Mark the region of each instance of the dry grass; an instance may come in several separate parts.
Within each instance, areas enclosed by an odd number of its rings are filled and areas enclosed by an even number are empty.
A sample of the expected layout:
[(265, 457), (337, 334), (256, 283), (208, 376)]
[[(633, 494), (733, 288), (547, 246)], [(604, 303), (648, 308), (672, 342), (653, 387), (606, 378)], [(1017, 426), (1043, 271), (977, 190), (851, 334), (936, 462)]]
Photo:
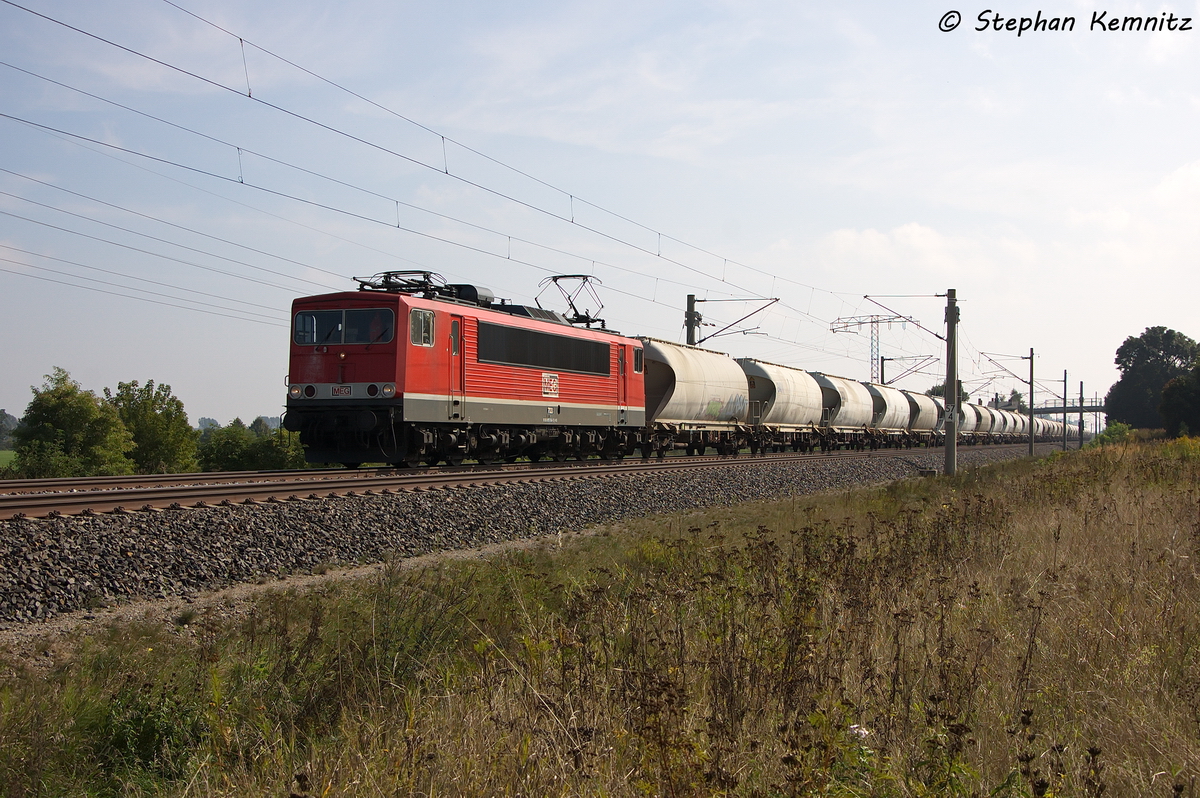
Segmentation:
[(391, 568), (370, 583), (269, 597), (235, 629), (208, 615), (188, 620), (196, 634), (125, 627), (88, 642), (48, 678), (14, 667), (0, 689), (0, 786), (4, 795), (362, 795), (1129, 796), (1194, 794), (1193, 774), (1200, 772), (1200, 586), (1195, 565), (1200, 536), (1200, 440), (1108, 448), (879, 489), (636, 522), (621, 530), (480, 564), (452, 563), (416, 574)]

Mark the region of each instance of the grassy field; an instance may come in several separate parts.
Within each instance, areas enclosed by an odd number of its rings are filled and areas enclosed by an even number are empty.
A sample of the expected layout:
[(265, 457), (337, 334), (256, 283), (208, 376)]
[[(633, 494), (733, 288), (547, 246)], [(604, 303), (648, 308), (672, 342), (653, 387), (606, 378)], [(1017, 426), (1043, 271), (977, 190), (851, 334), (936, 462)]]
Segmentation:
[(173, 630), (145, 624), (109, 629), (82, 640), (47, 673), (10, 661), (0, 683), (0, 795), (240, 795), (810, 796), (1193, 796), (1200, 765), (1200, 439), (1163, 444), (1110, 447), (875, 489), (645, 520), (481, 562), (451, 561), (421, 572), (392, 566), (370, 581), (335, 584), (313, 593), (270, 593), (234, 623), (215, 611), (181, 616)]
[(11, 464), (11, 463), (15, 457), (15, 452), (11, 450), (0, 450), (0, 469), (4, 468)]

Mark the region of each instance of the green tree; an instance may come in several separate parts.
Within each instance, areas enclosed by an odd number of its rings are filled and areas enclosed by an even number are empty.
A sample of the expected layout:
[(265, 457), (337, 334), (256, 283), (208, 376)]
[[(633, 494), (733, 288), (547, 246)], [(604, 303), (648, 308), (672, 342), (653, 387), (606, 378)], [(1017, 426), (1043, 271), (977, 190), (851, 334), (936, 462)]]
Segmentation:
[(249, 460), (248, 454), (255, 437), (240, 418), (236, 418), (226, 426), (210, 427), (205, 430), (206, 436), (199, 446), (199, 457), (201, 468), (205, 471), (230, 471), (247, 470), (254, 467), (247, 464)]
[(102, 400), (93, 391), (84, 391), (65, 370), (56, 366), (40, 389), (31, 387), (34, 396), (13, 435), (16, 452), (13, 470), (25, 478), (129, 474), (133, 472), (133, 463), (126, 454), (134, 447), (132, 437), (123, 424), (114, 406)]
[(1158, 412), (1163, 399), (1163, 388), (1171, 379), (1184, 376), (1200, 354), (1200, 345), (1188, 336), (1161, 326), (1147, 328), (1140, 336), (1128, 336), (1117, 351), (1115, 362), (1123, 376), (1111, 387), (1105, 399), (1105, 412), (1110, 420), (1126, 423), (1136, 428), (1157, 428), (1164, 425), (1164, 417)]
[[(945, 397), (945, 382), (936, 384), (926, 391), (926, 395), (930, 396)], [(959, 386), (960, 396), (960, 406), (970, 402), (969, 394), (961, 388), (961, 382)]]
[(198, 421), (198, 430), (199, 436), (198, 441), (200, 445), (205, 444), (209, 439), (212, 433), (216, 430), (221, 428), (221, 425), (214, 419), (207, 417), (201, 417)]
[(12, 434), (18, 424), (18, 419), (13, 416), (3, 409), (0, 409), (0, 450), (11, 450), (13, 445)]
[(248, 427), (238, 417), (227, 426), (208, 429), (208, 438), (199, 445), (199, 456), (202, 468), (206, 471), (271, 470), (306, 467), (306, 463), (298, 435), (281, 430), (271, 431), (264, 421), (259, 430), (266, 426), (267, 434), (260, 437), (253, 432), (254, 424)]
[(1159, 410), (1168, 434), (1174, 437), (1200, 434), (1200, 361), (1189, 373), (1171, 380), (1164, 386)]
[(268, 438), (272, 433), (272, 428), (263, 416), (259, 416), (249, 425), (249, 430), (258, 438)]
[(1094, 446), (1101, 446), (1124, 442), (1129, 439), (1131, 433), (1133, 428), (1126, 424), (1119, 422), (1113, 422), (1111, 421), (1107, 423), (1105, 430), (1096, 435), (1089, 445)]
[(275, 430), (269, 436), (256, 440), (251, 449), (255, 469), (274, 470), (304, 468), (308, 467), (298, 433), (293, 433), (282, 430)]
[(1016, 412), (1022, 415), (1027, 414), (1029, 409), (1028, 406), (1025, 402), (1023, 393), (1015, 389), (1012, 389), (1008, 401), (1009, 404), (1014, 404), (1017, 408)]
[(119, 383), (115, 395), (107, 387), (104, 394), (108, 402), (115, 406), (122, 421), (131, 434), (135, 445), (132, 458), (139, 473), (180, 473), (198, 470), (197, 451), (198, 432), (191, 427), (182, 401), (172, 395), (170, 386), (163, 384), (156, 385), (152, 379), (140, 387), (137, 381)]

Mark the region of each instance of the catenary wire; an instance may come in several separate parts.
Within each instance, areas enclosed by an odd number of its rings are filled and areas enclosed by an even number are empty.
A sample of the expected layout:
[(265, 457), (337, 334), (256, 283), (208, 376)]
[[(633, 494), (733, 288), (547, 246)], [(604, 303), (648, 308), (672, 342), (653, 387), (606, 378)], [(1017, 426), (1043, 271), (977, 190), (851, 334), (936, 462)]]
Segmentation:
[[(474, 252), (532, 268), (545, 273), (554, 274), (555, 270), (525, 260), (429, 233), (400, 225), (316, 201), (240, 180), (168, 159), (155, 156), (46, 125), (5, 113), (0, 113), (0, 118), (5, 118), (46, 131), (81, 140), (96, 145), (143, 158), (158, 163), (171, 166), (226, 182), (244, 186), (273, 196), (290, 200), (360, 220), (380, 225)], [(609, 286), (608, 290), (636, 299), (667, 307), (672, 307), (662, 302)], [(34, 220), (25, 220), (90, 238), (94, 237)], [(255, 282), (262, 282), (242, 275), (231, 275)], [(277, 288), (283, 287), (263, 282)], [(224, 274), (232, 274), (213, 269)]]
[(178, 224), (164, 219), (113, 203), (11, 170), (0, 167), (0, 172), (24, 179), (58, 191), (136, 216), (163, 224), (179, 230), (243, 249), (258, 254), (273, 258), (335, 277), (344, 279), (343, 275), (323, 268), (288, 258)]
[[(198, 300), (194, 300), (153, 291), (134, 286), (130, 286), (50, 268), (8, 258), (0, 257), (0, 261), (65, 276), (97, 283), (123, 289), (176, 300), (188, 302), (199, 305), (227, 310), (267, 319), (281, 320), (280, 316), (275, 316), (232, 308)], [(282, 318), (286, 320), (286, 315)]]
[[(674, 263), (709, 279), (718, 280), (718, 281), (738, 288), (746, 293), (757, 294), (757, 292), (737, 286), (736, 284), (726, 280), (723, 278), (718, 278), (713, 275), (710, 275), (700, 270), (694, 268), (670, 258), (666, 258), (659, 253), (655, 253), (643, 247), (638, 246), (606, 234), (601, 231), (597, 231), (593, 230), (597, 233), (620, 243), (623, 243), (636, 249), (638, 249), (646, 253), (667, 261)], [(62, 23), (57, 20), (50, 20), (76, 31), (100, 40), (106, 43), (124, 50), (126, 50), (134, 54), (148, 59), (155, 62), (184, 73), (201, 80), (233, 91), (227, 87), (186, 71), (174, 66), (137, 52), (111, 42), (100, 37), (97, 37), (93, 34), (88, 33), (85, 31), (80, 31), (72, 26)], [(404, 228), (400, 228), (405, 230), (408, 232), (428, 237), (447, 243), (458, 246), (463, 246), (474, 251), (493, 256), (494, 257), (502, 257), (496, 253), (476, 247), (472, 247), (468, 245), (464, 245), (459, 242), (453, 241), (436, 236), (431, 236), (422, 232)], [(222, 179), (231, 180), (225, 177), (211, 173), (204, 170), (197, 170), (192, 167), (188, 167), (185, 165), (169, 161), (165, 159), (160, 159), (140, 153), (122, 148), (115, 148), (117, 149), (132, 154), (137, 155), (161, 162), (170, 164), (179, 167), (186, 168), (201, 172), (209, 176), (216, 177)], [(86, 137), (79, 137), (75, 134), (72, 134), (65, 131), (59, 131), (55, 129), (29, 122), (29, 121), (10, 116), (9, 118), (39, 127), (44, 129), (62, 134), (68, 136), (74, 136), (101, 146), (111, 146), (93, 139), (89, 139)], [(800, 346), (812, 350), (825, 352), (839, 357), (846, 356), (839, 353), (834, 353), (829, 350), (825, 350), (821, 348), (812, 345), (802, 344), (796, 341), (790, 341), (780, 338), (774, 339), (782, 343), (796, 346)], [(271, 193), (297, 201), (304, 202), (302, 198), (292, 196), (282, 192), (275, 192), (263, 187), (251, 185), (251, 187)], [(286, 113), (287, 113), (320, 126), (328, 128), (328, 126), (323, 125), (320, 123), (289, 111), (286, 109), (278, 107), (268, 103), (263, 103)], [(776, 279), (781, 279), (787, 282), (809, 288), (811, 290), (824, 290), (822, 289), (817, 289), (812, 286), (785, 278), (781, 278), (777, 275), (769, 275)], [(506, 259), (544, 271), (550, 271), (529, 262), (509, 257), (504, 259)], [(344, 210), (318, 203), (310, 203), (331, 211), (346, 213)], [(384, 222), (357, 214), (349, 214), (362, 219), (392, 226), (388, 223)], [(784, 305), (788, 308), (802, 315), (813, 318), (810, 312), (802, 311), (789, 305)], [(621, 293), (645, 301), (645, 298), (615, 289), (611, 289), (617, 293)], [(261, 154), (254, 153), (260, 157), (264, 157), (272, 161), (279, 163), (285, 163)], [(23, 10), (29, 10), (14, 3), (9, 2), (9, 0), (3, 0), (10, 5), (20, 8)], [(680, 243), (687, 245), (687, 243), (670, 236), (666, 236), (669, 240), (674, 240)], [(544, 245), (539, 245), (535, 242), (523, 241), (523, 243), (528, 243), (537, 246), (542, 246)], [(505, 234), (494, 231), (488, 231), (494, 234), (504, 236)], [(566, 253), (561, 250), (553, 250), (565, 254), (571, 255), (574, 253)], [(343, 133), (335, 129), (329, 128), (332, 132)], [(734, 261), (736, 265), (744, 266), (746, 265)], [(826, 292), (832, 295), (837, 296), (836, 292)], [(400, 156), (407, 159), (407, 157), (397, 153), (392, 153)], [(349, 137), (360, 141), (354, 135)], [(590, 229), (585, 225), (578, 225), (587, 229)], [(45, 16), (36, 13), (38, 12), (30, 12), (40, 16)], [(34, 74), (27, 71), (27, 70), (20, 70), (30, 74)], [(425, 211), (427, 209), (416, 208), (419, 210)], [(601, 264), (608, 266), (614, 266), (611, 264)], [(666, 305), (657, 302), (654, 304)], [(485, 189), (487, 187), (479, 186), (481, 188)], [(699, 248), (696, 249), (699, 251), (704, 251)], [(592, 260), (593, 264), (595, 264), (596, 260)], [(766, 272), (760, 272), (764, 274), (770, 274)], [(454, 220), (460, 222), (463, 220)], [(622, 267), (613, 267), (619, 269)], [(342, 183), (345, 185), (351, 185), (349, 184)], [(58, 84), (62, 86), (66, 84)], [(70, 89), (74, 87), (66, 87)], [(96, 98), (100, 100), (104, 98)], [(174, 123), (166, 123), (170, 125)], [(369, 144), (371, 142), (363, 142)], [(236, 145), (228, 145), (232, 147)], [(333, 178), (325, 178), (329, 180)], [(417, 206), (409, 206), (413, 208)], [(468, 225), (472, 223), (464, 223)], [(485, 230), (488, 228), (480, 228)], [(674, 283), (676, 281), (668, 281)], [(316, 176), (325, 177), (321, 175)], [(507, 237), (511, 239), (514, 237)], [(729, 263), (728, 259), (725, 260)], [(89, 96), (95, 96), (94, 94)], [(164, 119), (159, 121), (165, 121)], [(198, 135), (204, 135), (203, 133)], [(237, 182), (243, 182), (242, 180)], [(464, 182), (470, 182), (469, 180)], [(353, 188), (359, 188), (358, 186)], [(556, 214), (550, 214), (556, 216)], [(558, 218), (562, 218), (560, 215)], [(344, 135), (350, 135), (348, 134), (343, 134)]]
[[(619, 220), (626, 222), (650, 233), (711, 257), (790, 284), (837, 296), (839, 292), (832, 291), (778, 275), (720, 255), (707, 249), (662, 232), (652, 227), (574, 194), (528, 172), (461, 142), (316, 72), (225, 28), (190, 10), (170, 0), (162, 0), (167, 4), (203, 23), (212, 27), (239, 41), (320, 81), (370, 105), (375, 108), (415, 126), (440, 139), (443, 143), (447, 142), (560, 194), (573, 202), (577, 201)], [(533, 208), (574, 224), (574, 220), (539, 208)], [(452, 177), (447, 164), (445, 169), (439, 170), (433, 165), (421, 164)]]
[(0, 196), (8, 196), (27, 203), (103, 226), (172, 246), (192, 252), (272, 274), (277, 276), (308, 283), (323, 288), (330, 288), (328, 284), (290, 275), (217, 254), (134, 230), (50, 205), (41, 202), (0, 190)]
[[(0, 66), (4, 66), (60, 87), (176, 129), (237, 151), (241, 155), (251, 155), (277, 165), (282, 166), (385, 201), (396, 206), (402, 206), (487, 233), (507, 240), (510, 245), (514, 242), (534, 247), (596, 265), (635, 275), (643, 275), (642, 271), (632, 269), (522, 237), (510, 234), (457, 217), (417, 205), (311, 169), (244, 147), (184, 125), (176, 123), (158, 116), (53, 79), (0, 60)], [(658, 277), (661, 282), (693, 289), (689, 284), (663, 277)], [(792, 308), (796, 312), (818, 321), (811, 313)], [(193, 232), (198, 232), (176, 225), (172, 225)], [(242, 179), (236, 182), (246, 184), (246, 180)], [(326, 272), (341, 277), (333, 272)]]
[(243, 275), (229, 272), (162, 254), (85, 233), (16, 214), (0, 209), (0, 214), (73, 235), (171, 261), (236, 278), (245, 281), (254, 283), (281, 290), (292, 291), (289, 287), (277, 285)]
[[(212, 86), (240, 96), (289, 116), (395, 157), (445, 175), (453, 179), (529, 209), (575, 226), (705, 277), (728, 285), (742, 292), (759, 296), (758, 292), (704, 271), (645, 247), (530, 203), (432, 165), (276, 104), (264, 100), (217, 81), (139, 51), (45, 14), (35, 11), (10, 0), (0, 0), (6, 4), (100, 42)], [(699, 251), (703, 250), (669, 236), (664, 236)], [(761, 270), (756, 270), (775, 279), (785, 279)], [(815, 290), (825, 290), (788, 280), (793, 283)], [(661, 240), (664, 235), (655, 231)]]
[(0, 271), (20, 276), (68, 286), (75, 288), (166, 306), (238, 320), (284, 328), (288, 326), (285, 322), (271, 322), (207, 310), (186, 305), (180, 305), (142, 297), (134, 296), (64, 281), (0, 267)]
[(108, 274), (189, 293), (194, 293), (199, 295), (268, 310), (279, 310), (270, 306), (233, 298), (150, 279), (142, 276), (138, 276), (77, 262), (0, 243), (0, 248), (23, 254), (55, 261), (64, 264)]

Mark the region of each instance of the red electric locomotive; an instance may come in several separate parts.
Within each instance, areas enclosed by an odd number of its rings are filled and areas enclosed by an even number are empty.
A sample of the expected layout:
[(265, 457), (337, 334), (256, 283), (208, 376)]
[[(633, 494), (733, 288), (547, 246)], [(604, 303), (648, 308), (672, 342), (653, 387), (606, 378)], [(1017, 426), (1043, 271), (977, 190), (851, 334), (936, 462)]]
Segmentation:
[(466, 457), (486, 462), (518, 458), (619, 457), (634, 451), (646, 422), (642, 342), (604, 330), (573, 326), (561, 313), (496, 301), (488, 290), (469, 285), (448, 285), (429, 272), (389, 272), (359, 281), (361, 290), (301, 298), (294, 302), (286, 428), (299, 433), (309, 462), (340, 463), (353, 467), (365, 461), (401, 465), (459, 463)]

